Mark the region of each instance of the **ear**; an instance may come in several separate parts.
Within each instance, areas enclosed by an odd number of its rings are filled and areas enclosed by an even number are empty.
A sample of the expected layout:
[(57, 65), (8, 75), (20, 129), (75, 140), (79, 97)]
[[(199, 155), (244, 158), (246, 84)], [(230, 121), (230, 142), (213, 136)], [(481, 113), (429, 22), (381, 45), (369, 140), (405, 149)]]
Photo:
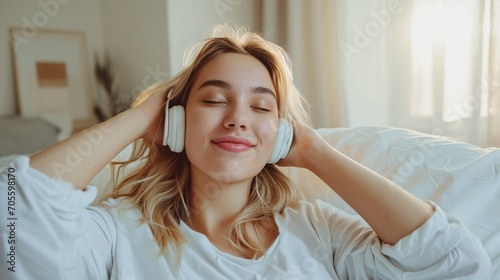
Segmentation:
[(168, 135), (168, 139), (167, 141), (168, 145), (173, 152), (179, 153), (183, 151), (185, 138), (185, 111), (183, 106), (175, 106), (169, 109), (169, 118)]
[(293, 129), (289, 122), (284, 119), (280, 119), (278, 129), (278, 131), (273, 151), (269, 160), (268, 163), (277, 163), (280, 159), (284, 159), (287, 155), (290, 149), (292, 143), (293, 137)]
[(171, 89), (167, 97), (167, 102), (165, 108), (165, 122), (164, 127), (163, 146), (168, 146), (172, 152), (181, 153), (184, 147), (185, 129), (185, 111), (183, 106), (175, 106), (169, 109), (169, 103), (172, 93)]

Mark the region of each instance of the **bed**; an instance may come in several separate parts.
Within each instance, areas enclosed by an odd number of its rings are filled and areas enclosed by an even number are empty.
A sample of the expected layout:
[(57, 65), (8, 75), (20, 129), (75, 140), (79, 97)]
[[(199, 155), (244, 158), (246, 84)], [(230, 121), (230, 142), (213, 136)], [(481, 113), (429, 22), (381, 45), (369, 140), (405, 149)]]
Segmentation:
[(0, 118), (0, 159), (7, 160), (16, 155), (24, 155), (34, 153), (68, 137), (72, 132), (71, 116), (64, 114), (45, 114), (39, 117), (25, 118), (17, 116), (5, 116)]
[[(447, 212), (460, 218), (470, 230), (480, 238), (492, 261), (492, 269), (488, 279), (500, 279), (500, 148), (481, 148), (444, 137), (435, 136), (399, 128), (370, 126), (372, 127), (317, 129), (318, 133), (335, 148), (346, 155), (376, 172), (388, 178), (418, 197), (435, 202)], [(354, 218), (361, 219), (346, 203), (313, 174), (306, 170), (297, 168), (282, 168), (298, 185), (307, 186), (306, 200), (318, 199), (325, 200), (353, 215)], [(110, 167), (106, 166), (90, 183), (99, 188), (99, 196), (103, 196), (111, 190), (110, 175)], [(123, 159), (127, 158), (131, 150), (130, 145), (116, 157)], [(125, 173), (130, 172), (135, 166), (131, 166)]]

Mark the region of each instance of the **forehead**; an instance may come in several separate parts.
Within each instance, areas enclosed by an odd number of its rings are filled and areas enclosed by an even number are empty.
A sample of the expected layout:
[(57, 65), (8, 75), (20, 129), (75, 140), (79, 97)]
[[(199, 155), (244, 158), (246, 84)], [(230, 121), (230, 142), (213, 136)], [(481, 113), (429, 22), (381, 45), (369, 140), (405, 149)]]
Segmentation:
[(265, 87), (275, 91), (270, 74), (265, 66), (257, 59), (251, 55), (231, 53), (224, 53), (213, 59), (203, 66), (194, 84), (193, 89), (197, 89), (201, 84), (208, 80), (223, 80), (230, 84), (234, 87), (242, 89), (244, 88)]

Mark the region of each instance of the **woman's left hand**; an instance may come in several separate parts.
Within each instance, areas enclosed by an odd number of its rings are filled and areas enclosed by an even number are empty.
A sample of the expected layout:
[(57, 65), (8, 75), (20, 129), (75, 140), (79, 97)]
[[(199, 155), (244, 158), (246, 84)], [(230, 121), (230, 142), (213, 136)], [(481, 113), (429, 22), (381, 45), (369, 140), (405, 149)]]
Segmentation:
[(381, 175), (365, 167), (333, 148), (311, 128), (304, 124), (297, 124), (294, 131), (294, 138), (291, 148), (287, 157), (277, 163), (281, 166), (290, 166), (308, 169), (324, 182), (359, 214), (372, 228), (385, 243), (394, 244), (419, 227), (433, 214), (434, 210), (430, 205), (405, 191), (405, 190)]
[(291, 147), (289, 152), (287, 156), (283, 159), (277, 162), (278, 165), (284, 167), (295, 167), (306, 168), (304, 159), (307, 155), (308, 151), (312, 148), (317, 145), (328, 145), (316, 132), (316, 131), (309, 126), (303, 123), (296, 123), (294, 130), (294, 135)]

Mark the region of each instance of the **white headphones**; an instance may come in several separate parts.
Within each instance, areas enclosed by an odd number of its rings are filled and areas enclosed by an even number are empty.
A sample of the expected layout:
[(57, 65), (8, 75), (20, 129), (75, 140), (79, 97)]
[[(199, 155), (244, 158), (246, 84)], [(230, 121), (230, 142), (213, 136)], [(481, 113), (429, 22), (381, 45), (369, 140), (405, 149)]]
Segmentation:
[[(168, 146), (172, 152), (181, 153), (184, 147), (185, 135), (185, 112), (184, 107), (179, 105), (169, 108), (169, 103), (172, 91), (170, 91), (167, 98), (168, 98), (165, 109), (165, 122), (164, 129), (163, 146)], [(273, 151), (269, 160), (268, 163), (275, 163), (285, 158), (289, 151), (293, 140), (293, 130), (290, 124), (284, 119), (280, 119), (278, 129), (277, 135)]]

